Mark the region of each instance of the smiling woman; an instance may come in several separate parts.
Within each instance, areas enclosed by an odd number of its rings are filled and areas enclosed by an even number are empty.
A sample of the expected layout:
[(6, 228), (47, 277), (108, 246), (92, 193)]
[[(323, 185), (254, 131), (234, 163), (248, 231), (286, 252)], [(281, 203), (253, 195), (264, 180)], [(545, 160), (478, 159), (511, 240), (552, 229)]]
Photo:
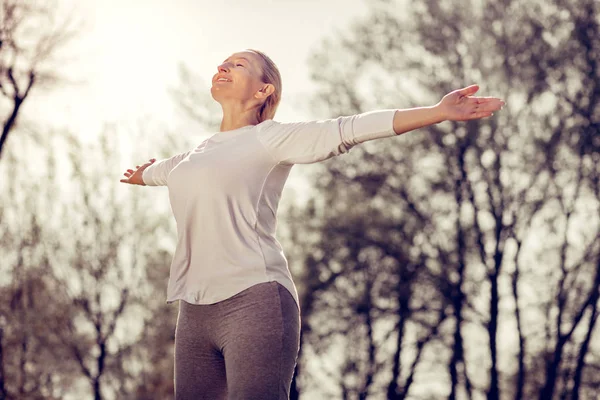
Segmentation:
[[(249, 123), (256, 124), (268, 119), (273, 119), (281, 98), (282, 88), (282, 82), (280, 73), (274, 62), (265, 54), (257, 50), (249, 50), (231, 55), (218, 68), (218, 73), (213, 76), (211, 92), (213, 98), (220, 103), (223, 109), (223, 122), (221, 126), (221, 131), (235, 129)], [(247, 120), (244, 116), (247, 111), (257, 109), (256, 120)], [(245, 110), (235, 109), (241, 105)], [(237, 121), (230, 118), (224, 116), (236, 117)], [(248, 100), (240, 102), (240, 99)]]
[(399, 110), (379, 110), (321, 121), (282, 123), (273, 120), (281, 95), (281, 79), (277, 66), (263, 53), (252, 49), (233, 54), (218, 66), (212, 80), (211, 95), (221, 106), (223, 112), (220, 130), (195, 148), (167, 159), (150, 162), (126, 171), (121, 182), (142, 185), (168, 185), (172, 211), (177, 223), (178, 241), (171, 265), (167, 302), (179, 301), (179, 313), (175, 336), (175, 399), (287, 399), (299, 349), (300, 325), (300, 306), (297, 291), (281, 246), (276, 238), (277, 210), (282, 191), (293, 165), (315, 163), (349, 152), (351, 148), (366, 141), (386, 138), (446, 120), (467, 120), (490, 116), (504, 104), (499, 98), (471, 97), (479, 88), (475, 85), (448, 93), (436, 106)]

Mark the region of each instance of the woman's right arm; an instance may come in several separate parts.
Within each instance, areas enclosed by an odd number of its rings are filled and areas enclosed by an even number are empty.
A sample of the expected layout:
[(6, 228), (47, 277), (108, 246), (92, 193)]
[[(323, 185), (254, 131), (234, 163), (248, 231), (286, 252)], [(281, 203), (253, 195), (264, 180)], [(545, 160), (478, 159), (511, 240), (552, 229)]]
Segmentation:
[(178, 154), (167, 159), (160, 160), (156, 163), (156, 159), (151, 159), (146, 163), (141, 166), (136, 166), (136, 170), (128, 169), (124, 174), (127, 179), (121, 179), (120, 182), (147, 186), (163, 186), (167, 184), (167, 179), (169, 174), (173, 168), (192, 152), (188, 151), (183, 153)]

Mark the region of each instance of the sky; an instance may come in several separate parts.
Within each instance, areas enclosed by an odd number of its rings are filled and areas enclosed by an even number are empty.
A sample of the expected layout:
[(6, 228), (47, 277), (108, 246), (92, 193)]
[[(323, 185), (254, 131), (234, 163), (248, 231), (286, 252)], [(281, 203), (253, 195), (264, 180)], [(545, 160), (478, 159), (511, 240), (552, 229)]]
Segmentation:
[(232, 53), (248, 48), (255, 48), (266, 52), (277, 64), (282, 74), (284, 88), (282, 101), (276, 119), (285, 122), (312, 118), (307, 106), (313, 85), (310, 80), (306, 61), (310, 53), (326, 37), (334, 35), (337, 30), (346, 28), (351, 20), (366, 13), (368, 9), (366, 3), (361, 0), (146, 0), (59, 0), (64, 9), (73, 9), (74, 16), (83, 22), (82, 32), (65, 50), (69, 60), (61, 66), (61, 72), (75, 82), (48, 93), (40, 93), (28, 106), (38, 116), (58, 125), (82, 132), (106, 122), (122, 122), (150, 116), (154, 119), (174, 125), (180, 116), (168, 91), (179, 83), (178, 66), (183, 64), (204, 80), (208, 93), (211, 78), (220, 62)]

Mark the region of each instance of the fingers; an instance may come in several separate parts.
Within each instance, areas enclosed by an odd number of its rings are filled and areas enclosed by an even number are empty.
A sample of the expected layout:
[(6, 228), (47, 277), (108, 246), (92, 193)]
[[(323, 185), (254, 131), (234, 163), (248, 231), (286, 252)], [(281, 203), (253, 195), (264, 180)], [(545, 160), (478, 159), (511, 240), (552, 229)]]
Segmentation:
[(474, 111), (467, 119), (471, 120), (473, 119), (477, 119), (486, 118), (490, 117), (494, 115), (493, 112), (487, 111)]
[(487, 97), (472, 97), (479, 103), (484, 103), (492, 101), (502, 101), (501, 99), (493, 97), (489, 97), (489, 96)]
[(146, 167), (154, 163), (156, 160), (155, 158), (151, 158), (148, 162), (141, 166), (140, 165), (136, 165), (136, 169), (135, 170), (131, 169), (127, 169), (125, 173), (123, 175), (127, 178), (125, 179), (121, 179), (120, 182), (127, 183), (131, 183), (130, 179), (135, 173), (139, 171), (141, 167)]
[(491, 103), (485, 104), (479, 107), (481, 111), (489, 111), (491, 112), (501, 110), (503, 107), (504, 103), (493, 102), (489, 102)]
[[(474, 105), (476, 108), (486, 110), (500, 110), (506, 103), (502, 99), (494, 97), (474, 97), (469, 95), (474, 93), (480, 88), (476, 85), (472, 85), (468, 87), (457, 91), (461, 97), (463, 97), (462, 101), (467, 104)], [(465, 98), (465, 96), (469, 96)]]
[(458, 93), (461, 97), (468, 96), (469, 96), (475, 93), (479, 90), (479, 86), (475, 84), (464, 88), (457, 91)]
[(470, 98), (472, 99), (479, 105), (485, 105), (489, 104), (496, 105), (500, 107), (503, 107), (506, 103), (502, 100), (498, 98), (492, 97), (474, 97)]
[(476, 98), (477, 102), (473, 106), (473, 112), (492, 112), (497, 111), (502, 109), (505, 103), (499, 99), (493, 98), (481, 100), (482, 99)]
[(493, 116), (493, 113), (501, 109), (500, 103), (485, 103), (481, 104), (475, 104), (472, 109), (467, 119), (474, 119), (485, 118)]

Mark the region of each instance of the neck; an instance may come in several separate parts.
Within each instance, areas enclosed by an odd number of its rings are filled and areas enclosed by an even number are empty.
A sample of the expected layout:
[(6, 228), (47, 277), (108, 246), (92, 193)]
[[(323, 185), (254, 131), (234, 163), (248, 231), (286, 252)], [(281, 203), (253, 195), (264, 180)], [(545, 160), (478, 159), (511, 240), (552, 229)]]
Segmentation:
[(220, 131), (222, 132), (236, 129), (251, 125), (255, 125), (259, 124), (256, 107), (245, 108), (240, 105), (236, 106), (232, 105), (222, 105), (223, 113), (223, 118), (220, 127)]

